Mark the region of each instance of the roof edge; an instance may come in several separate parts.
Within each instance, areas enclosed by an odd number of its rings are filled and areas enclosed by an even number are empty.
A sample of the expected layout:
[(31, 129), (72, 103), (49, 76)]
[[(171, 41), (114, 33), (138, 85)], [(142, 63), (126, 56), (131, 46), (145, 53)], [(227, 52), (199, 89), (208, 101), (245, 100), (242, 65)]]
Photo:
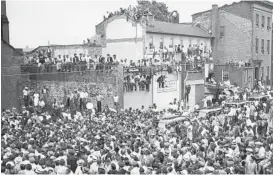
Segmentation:
[(178, 34), (163, 32), (158, 32), (150, 31), (146, 31), (146, 33), (149, 33), (162, 34), (174, 35), (185, 36), (197, 37), (204, 38), (214, 38), (212, 35), (211, 37), (208, 33), (208, 36), (202, 36), (194, 35), (182, 34)]
[(17, 53), (22, 56), (23, 56), (23, 54), (19, 52), (17, 51), (19, 50), (17, 50), (11, 45), (7, 42), (5, 40), (1, 39), (1, 41), (8, 45), (10, 47)]
[[(231, 6), (235, 4), (238, 4), (246, 2), (249, 3), (260, 3), (260, 4), (268, 6), (268, 5), (271, 6), (272, 10), (273, 8), (273, 3), (272, 3), (269, 1), (256, 1), (246, 0), (242, 0), (238, 2), (233, 2), (233, 3), (228, 5), (226, 4), (218, 8), (219, 9), (223, 9), (224, 7)], [(205, 13), (211, 11), (211, 9), (209, 10), (203, 11), (196, 13), (192, 14), (191, 16), (192, 16)]]

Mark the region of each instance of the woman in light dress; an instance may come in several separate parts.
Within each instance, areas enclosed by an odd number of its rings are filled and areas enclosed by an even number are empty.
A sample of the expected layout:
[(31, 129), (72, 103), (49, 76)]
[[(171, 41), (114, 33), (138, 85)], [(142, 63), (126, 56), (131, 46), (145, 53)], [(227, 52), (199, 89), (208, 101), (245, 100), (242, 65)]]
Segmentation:
[(36, 90), (33, 96), (34, 98), (34, 106), (37, 107), (39, 102), (39, 96), (40, 96), (38, 92)]

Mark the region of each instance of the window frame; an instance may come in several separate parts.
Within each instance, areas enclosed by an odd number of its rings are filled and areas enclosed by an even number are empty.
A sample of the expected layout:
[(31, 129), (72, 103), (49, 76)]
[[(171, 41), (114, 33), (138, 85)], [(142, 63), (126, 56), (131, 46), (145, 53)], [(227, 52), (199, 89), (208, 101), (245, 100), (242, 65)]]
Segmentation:
[(259, 22), (260, 24), (259, 19), (259, 14), (256, 14), (256, 23), (255, 21), (256, 25), (256, 28), (259, 28), (259, 24), (260, 26)]
[(256, 38), (255, 45), (255, 50), (256, 54), (259, 54), (259, 40), (260, 39)]
[(267, 66), (266, 69), (267, 69), (266, 72), (266, 79), (270, 79), (270, 73), (269, 66)]
[(261, 28), (264, 29), (265, 27), (265, 17), (266, 16), (262, 15), (261, 24)]
[(267, 40), (267, 51), (266, 49), (267, 54), (270, 54), (270, 40)]
[(261, 80), (264, 80), (264, 67), (261, 67)]
[(264, 54), (265, 54), (264, 43), (264, 39), (261, 39), (261, 53)]
[(228, 81), (229, 79), (229, 71), (227, 70), (222, 70), (222, 81)]
[[(149, 37), (149, 49), (153, 49), (154, 48), (153, 37)], [(151, 48), (151, 46), (152, 46), (152, 47)]]
[(271, 17), (267, 17), (267, 30), (270, 30), (271, 28)]
[(164, 38), (160, 38), (159, 48), (162, 49), (164, 49)]
[(220, 26), (220, 30), (219, 35), (220, 33), (220, 39), (225, 37), (225, 26)]
[(172, 37), (170, 38), (171, 44), (169, 45), (169, 49), (171, 45), (172, 47), (170, 48), (174, 48), (174, 37)]

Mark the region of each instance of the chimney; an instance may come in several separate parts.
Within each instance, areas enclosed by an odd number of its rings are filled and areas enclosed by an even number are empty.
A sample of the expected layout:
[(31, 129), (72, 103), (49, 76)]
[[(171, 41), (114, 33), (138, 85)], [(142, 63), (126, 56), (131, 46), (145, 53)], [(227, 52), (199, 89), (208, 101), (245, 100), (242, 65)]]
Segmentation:
[(213, 60), (217, 60), (218, 52), (217, 54), (218, 49), (219, 37), (220, 23), (219, 12), (218, 5), (214, 5), (216, 4), (212, 5), (211, 16), (211, 31), (213, 38), (214, 36), (212, 47), (212, 57), (215, 59)]
[(5, 15), (6, 17), (6, 2), (7, 1), (3, 0), (1, 2), (1, 15)]
[(219, 29), (219, 14), (218, 5), (212, 5), (212, 9), (211, 16), (212, 14), (211, 20), (212, 18), (211, 22), (212, 32), (212, 36), (213, 34), (214, 38), (219, 30), (218, 27)]
[(1, 2), (1, 25), (2, 23), (1, 28), (1, 38), (8, 43), (9, 43), (9, 23), (8, 19), (6, 15), (6, 1), (4, 0), (2, 1)]

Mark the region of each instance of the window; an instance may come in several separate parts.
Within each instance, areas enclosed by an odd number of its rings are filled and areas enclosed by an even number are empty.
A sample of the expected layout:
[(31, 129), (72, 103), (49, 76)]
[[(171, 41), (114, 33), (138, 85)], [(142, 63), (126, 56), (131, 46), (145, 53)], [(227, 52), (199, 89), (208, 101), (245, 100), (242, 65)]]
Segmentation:
[(160, 43), (160, 49), (163, 49), (164, 42), (163, 38), (161, 38)]
[(175, 39), (171, 38), (171, 42), (169, 46), (171, 48), (173, 48), (174, 44), (174, 40)]
[(220, 26), (220, 38), (223, 38), (225, 34), (225, 26)]
[(267, 30), (270, 30), (271, 28), (271, 20), (269, 16), (267, 19)]
[(264, 54), (264, 39), (261, 39), (261, 53)]
[(247, 83), (248, 79), (248, 71), (246, 69), (245, 71), (244, 75), (245, 73), (244, 78), (244, 83)]
[(153, 49), (153, 38), (151, 38), (153, 37), (149, 38), (149, 49)]
[(267, 54), (270, 54), (270, 40), (267, 40)]
[(267, 66), (267, 70), (266, 77), (268, 81), (269, 79), (269, 66)]
[(261, 67), (261, 80), (265, 79), (264, 78), (264, 67)]
[(259, 42), (258, 38), (256, 38), (256, 43), (255, 48), (257, 55), (259, 52)]
[(259, 28), (259, 14), (256, 14), (256, 27)]
[(226, 70), (222, 70), (222, 81), (228, 81), (229, 79), (229, 72)]
[(261, 27), (264, 28), (265, 26), (265, 18), (266, 17), (262, 16), (262, 22)]

